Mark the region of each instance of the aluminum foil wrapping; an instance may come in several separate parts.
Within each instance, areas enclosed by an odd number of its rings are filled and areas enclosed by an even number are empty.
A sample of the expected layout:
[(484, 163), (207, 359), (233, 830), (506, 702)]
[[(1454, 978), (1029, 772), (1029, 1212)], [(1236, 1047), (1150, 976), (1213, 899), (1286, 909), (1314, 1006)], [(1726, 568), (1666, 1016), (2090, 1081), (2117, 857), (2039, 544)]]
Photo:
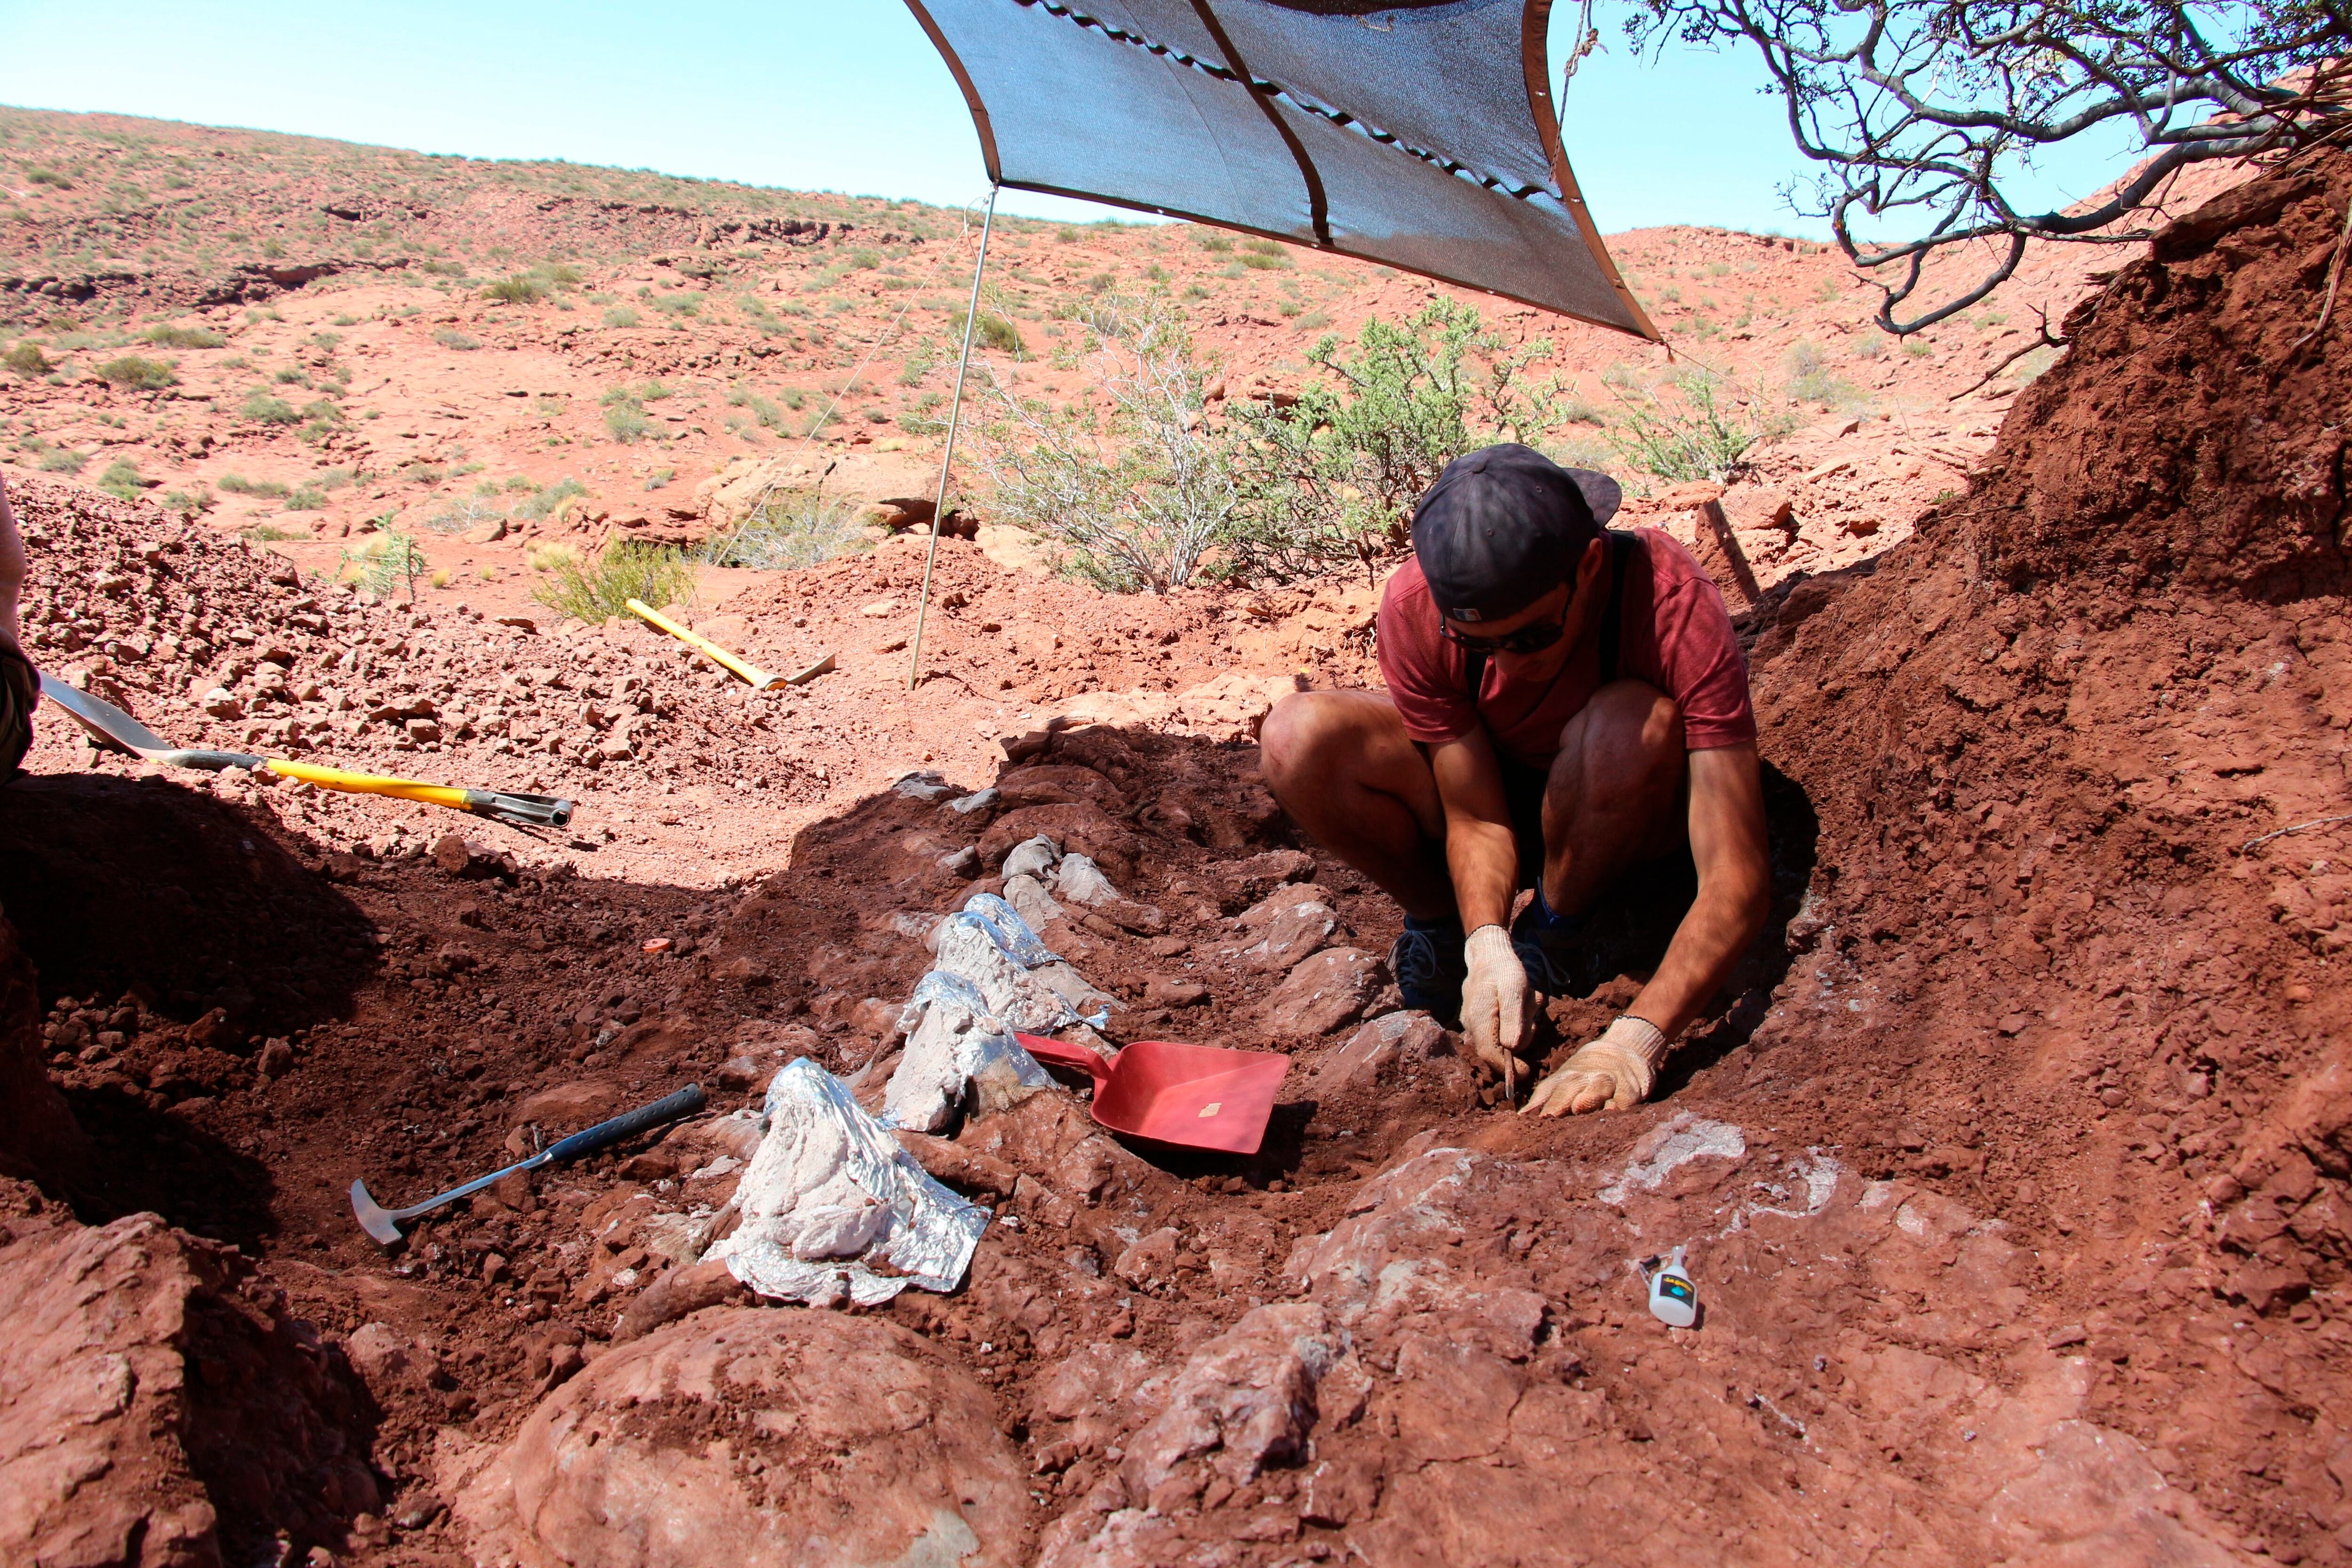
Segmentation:
[(961, 975), (938, 968), (924, 976), (899, 1018), (898, 1027), (907, 1037), (906, 1050), (887, 1086), (882, 1120), (887, 1125), (928, 1132), (942, 1131), (962, 1112), (982, 1114), (1009, 1108), (1052, 1084), (1047, 1075), (991, 1010), (979, 988)]
[(932, 1180), (881, 1124), (856, 1103), (844, 1085), (806, 1058), (796, 1059), (775, 1076), (766, 1095), (766, 1133), (737, 1188), (742, 1217), (734, 1233), (710, 1247), (705, 1257), (723, 1259), (736, 1278), (763, 1297), (822, 1305), (881, 1303), (911, 1285), (946, 1293), (961, 1282), (990, 1215)]

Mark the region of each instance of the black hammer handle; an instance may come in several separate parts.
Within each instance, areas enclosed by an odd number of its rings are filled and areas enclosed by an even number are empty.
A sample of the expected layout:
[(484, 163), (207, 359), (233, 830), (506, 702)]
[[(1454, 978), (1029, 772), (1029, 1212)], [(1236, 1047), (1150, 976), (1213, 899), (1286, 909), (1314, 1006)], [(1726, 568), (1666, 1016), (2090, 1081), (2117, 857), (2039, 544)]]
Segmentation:
[(698, 1083), (690, 1085), (659, 1100), (566, 1137), (545, 1150), (545, 1163), (552, 1163), (578, 1158), (620, 1142), (647, 1129), (690, 1115), (703, 1108), (707, 1098)]

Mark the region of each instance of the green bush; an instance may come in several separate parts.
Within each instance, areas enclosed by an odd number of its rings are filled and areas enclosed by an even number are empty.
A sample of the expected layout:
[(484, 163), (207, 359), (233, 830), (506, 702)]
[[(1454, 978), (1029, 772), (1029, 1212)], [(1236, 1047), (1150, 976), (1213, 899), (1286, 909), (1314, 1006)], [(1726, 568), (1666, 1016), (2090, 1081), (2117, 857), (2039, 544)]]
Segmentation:
[(541, 489), (516, 507), (514, 515), (535, 521), (545, 521), (566, 499), (589, 494), (588, 487), (573, 478), (565, 477), (553, 485)]
[(533, 589), (533, 598), (564, 616), (593, 624), (629, 615), (625, 601), (634, 597), (657, 609), (691, 595), (698, 574), (695, 565), (679, 552), (625, 540), (614, 540), (593, 566), (572, 559), (556, 559)]
[(1666, 395), (1626, 383), (1618, 387), (1624, 405), (1611, 440), (1622, 459), (1666, 481), (1726, 480), (1745, 466), (1748, 452), (1788, 432), (1793, 422), (1785, 416), (1767, 416), (1755, 399), (1743, 396), (1706, 371), (1693, 370), (1668, 379)]
[(1531, 444), (1559, 421), (1559, 389), (1556, 378), (1533, 379), (1529, 369), (1549, 352), (1538, 346), (1515, 350), (1471, 307), (1440, 299), (1403, 323), (1367, 321), (1350, 354), (1335, 336), (1323, 338), (1307, 357), (1325, 376), (1303, 387), (1293, 405), (1244, 401), (1228, 406), (1238, 437), (1234, 458), (1242, 500), (1226, 545), (1231, 575), (1281, 581), (1359, 565), (1370, 576), (1376, 563), (1405, 547), (1413, 504), (1447, 462), (1465, 452), (1506, 437)]
[(1847, 406), (1863, 400), (1854, 387), (1832, 371), (1826, 355), (1817, 343), (1801, 340), (1784, 354), (1783, 364), (1788, 375), (1787, 390), (1790, 397), (1796, 402), (1812, 403), (1833, 408)]
[(442, 535), (452, 536), (467, 532), (487, 522), (503, 517), (504, 513), (496, 506), (478, 497), (455, 502), (427, 518), (423, 525), (427, 531)]
[(183, 326), (173, 324), (160, 324), (149, 329), (144, 336), (149, 342), (166, 348), (189, 349), (207, 349), (226, 346), (227, 340), (225, 335), (209, 328)]
[(328, 498), (322, 487), (313, 480), (296, 489), (285, 500), (285, 510), (290, 511), (324, 510), (328, 503)]
[(516, 304), (529, 304), (545, 298), (552, 291), (550, 283), (540, 278), (520, 274), (490, 282), (482, 290), (484, 299)]
[(1200, 248), (1212, 253), (1228, 253), (1234, 249), (1234, 242), (1230, 237), (1219, 233), (1205, 231), (1197, 238)]
[(730, 388), (728, 399), (729, 405), (747, 408), (761, 426), (781, 433), (789, 433), (789, 423), (784, 410), (774, 402), (754, 392), (740, 382)]
[(648, 301), (656, 309), (674, 317), (699, 317), (702, 304), (702, 297), (693, 292), (656, 296)]
[(733, 529), (704, 547), (703, 557), (712, 565), (765, 570), (791, 569), (814, 565), (871, 547), (858, 522), (860, 508), (840, 497), (827, 498), (819, 491), (792, 490), (772, 497)]
[[(1024, 342), (1016, 327), (1003, 316), (983, 309), (979, 315), (975, 341), (980, 346), (1020, 357), (1025, 353)], [(950, 331), (960, 338), (965, 330), (969, 311), (959, 308), (951, 319)]]
[(265, 389), (257, 388), (247, 395), (240, 405), (240, 412), (246, 417), (260, 423), (282, 426), (299, 424), (301, 416), (290, 403), (271, 394)]
[(633, 398), (608, 405), (604, 410), (604, 422), (611, 438), (620, 444), (634, 444), (646, 438), (655, 432), (655, 424), (638, 402)]
[(414, 539), (406, 534), (389, 531), (378, 533), (357, 550), (343, 548), (340, 552), (338, 575), (344, 581), (356, 581), (381, 598), (388, 598), (399, 591), (414, 601), (415, 581), (427, 572), (429, 563)]
[(99, 376), (110, 384), (133, 390), (158, 390), (176, 384), (179, 380), (175, 368), (169, 363), (136, 355), (126, 355), (107, 362), (96, 367)]
[(46, 375), (54, 372), (58, 366), (45, 355), (40, 346), (30, 342), (19, 342), (0, 356), (0, 365), (16, 374), (29, 377)]
[(111, 462), (98, 480), (99, 488), (123, 500), (136, 499), (143, 493), (144, 489), (139, 470), (128, 458), (118, 458)]
[(312, 382), (307, 371), (299, 367), (290, 366), (281, 368), (273, 374), (272, 379), (273, 384), (285, 385), (298, 385), (307, 389), (312, 387)]
[(267, 499), (283, 499), (289, 495), (289, 487), (282, 482), (272, 480), (251, 481), (232, 471), (218, 481), (218, 489), (229, 494), (258, 496)]
[(460, 352), (478, 350), (482, 346), (480, 341), (453, 328), (444, 328), (432, 334), (436, 342), (445, 347)]
[(36, 168), (28, 171), (26, 175), (28, 184), (47, 186), (60, 190), (73, 189), (73, 182), (63, 174), (45, 168)]
[(609, 328), (626, 328), (639, 325), (642, 319), (636, 310), (624, 304), (604, 310), (602, 317), (603, 324)]
[(1057, 547), (1057, 569), (1111, 592), (1164, 591), (1193, 581), (1209, 552), (1227, 541), (1242, 500), (1234, 472), (1235, 443), (1206, 417), (1205, 374), (1194, 360), (1181, 319), (1154, 301), (1123, 301), (1118, 331), (1106, 337), (1096, 383), (1110, 405), (1106, 416), (1016, 397), (998, 382), (980, 417), (980, 459), (992, 484), (991, 511), (1002, 520), (1037, 532)]

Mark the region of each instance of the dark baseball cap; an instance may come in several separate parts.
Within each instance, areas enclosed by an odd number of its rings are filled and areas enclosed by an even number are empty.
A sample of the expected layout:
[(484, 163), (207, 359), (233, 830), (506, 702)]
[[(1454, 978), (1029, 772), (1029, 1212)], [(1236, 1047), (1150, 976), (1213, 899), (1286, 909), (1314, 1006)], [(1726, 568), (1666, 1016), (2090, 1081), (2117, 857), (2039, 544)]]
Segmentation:
[(1619, 508), (1622, 491), (1615, 480), (1595, 471), (1563, 468), (1525, 444), (1501, 443), (1466, 454), (1450, 462), (1419, 500), (1411, 530), (1414, 552), (1442, 615), (1465, 624), (1497, 620), (1517, 613), (1570, 578), (1585, 549)]

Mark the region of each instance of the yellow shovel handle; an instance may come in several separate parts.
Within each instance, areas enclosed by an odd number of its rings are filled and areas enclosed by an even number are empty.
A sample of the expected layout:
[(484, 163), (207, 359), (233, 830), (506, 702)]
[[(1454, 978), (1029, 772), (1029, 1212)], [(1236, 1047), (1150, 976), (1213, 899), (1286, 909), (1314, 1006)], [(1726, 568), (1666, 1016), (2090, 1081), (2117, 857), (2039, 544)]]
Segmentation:
[(697, 650), (743, 679), (756, 689), (762, 689), (783, 684), (782, 679), (760, 670), (715, 643), (677, 624), (637, 599), (630, 598), (625, 602), (627, 608), (641, 618)]
[(464, 788), (432, 784), (415, 781), (366, 774), (279, 759), (269, 759), (266, 765), (278, 776), (302, 780), (321, 787), (343, 792), (393, 796), (463, 810), (467, 808), (469, 792)]

